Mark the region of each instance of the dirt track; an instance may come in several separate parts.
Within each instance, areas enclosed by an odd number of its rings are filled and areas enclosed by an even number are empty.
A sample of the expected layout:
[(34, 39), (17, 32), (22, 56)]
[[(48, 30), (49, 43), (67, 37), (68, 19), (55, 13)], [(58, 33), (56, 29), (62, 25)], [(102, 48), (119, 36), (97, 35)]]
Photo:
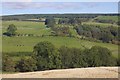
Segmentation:
[(81, 68), (67, 69), (53, 70), (43, 71), (31, 72), (23, 73), (9, 74), (3, 74), (2, 77), (5, 78), (118, 78), (118, 73), (119, 73), (118, 71), (118, 67), (97, 67), (93, 68), (94, 67), (90, 68)]

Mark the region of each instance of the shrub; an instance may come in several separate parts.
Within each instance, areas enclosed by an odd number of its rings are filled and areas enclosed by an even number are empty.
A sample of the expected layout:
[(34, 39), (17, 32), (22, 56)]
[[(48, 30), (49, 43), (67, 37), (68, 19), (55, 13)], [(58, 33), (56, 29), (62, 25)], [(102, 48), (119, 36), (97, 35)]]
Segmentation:
[(34, 48), (33, 57), (32, 55), (33, 59), (35, 59), (37, 62), (37, 69), (40, 70), (53, 69), (60, 68), (61, 63), (59, 53), (58, 52), (52, 43), (45, 41), (43, 42), (41, 42), (35, 45)]
[(10, 57), (7, 55), (2, 55), (2, 70), (6, 72), (14, 72), (15, 70), (15, 64), (11, 57)]
[(97, 46), (93, 46), (93, 47), (86, 52), (85, 51), (86, 57), (86, 61), (89, 65), (87, 66), (91, 67), (102, 66), (112, 66), (116, 65), (116, 62), (114, 58), (113, 58), (111, 53), (110, 50), (109, 50), (106, 48)]
[(17, 28), (16, 27), (14, 24), (10, 24), (8, 28), (7, 29), (6, 35), (9, 36), (15, 36)]
[(34, 59), (30, 58), (26, 59), (27, 58), (22, 58), (19, 62), (18, 60), (18, 64), (16, 66), (16, 70), (20, 72), (26, 72), (35, 71), (37, 69), (36, 62)]
[(59, 50), (61, 57), (62, 64), (62, 68), (73, 68), (82, 67), (86, 67), (87, 66), (84, 60), (83, 59), (83, 54), (81, 50), (76, 48), (70, 48), (63, 46), (59, 49)]

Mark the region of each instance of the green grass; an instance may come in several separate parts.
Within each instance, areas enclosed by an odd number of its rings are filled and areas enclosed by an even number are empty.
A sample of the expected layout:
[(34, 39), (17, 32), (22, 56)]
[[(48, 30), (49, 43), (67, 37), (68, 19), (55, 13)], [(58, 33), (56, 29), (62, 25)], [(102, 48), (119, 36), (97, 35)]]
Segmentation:
[(27, 29), (25, 28), (34, 29), (32, 28), (37, 29), (45, 28), (45, 26), (43, 22), (36, 22), (22, 21), (4, 21), (3, 20), (2, 25), (3, 28), (7, 28), (10, 24), (14, 24), (17, 28), (24, 29), (24, 28)]
[[(51, 34), (51, 29), (50, 28), (47, 28), (43, 29), (19, 29), (17, 30), (17, 34), (27, 34), (40, 35), (40, 36), (43, 35), (47, 35)], [(3, 28), (3, 33), (6, 32), (5, 28), (4, 30)]]
[(19, 29), (17, 32), (18, 34), (22, 34), (20, 33), (25, 34), (29, 34), (40, 35), (44, 35), (42, 34), (47, 35), (51, 34), (51, 29), (50, 28), (46, 28), (44, 29), (29, 29), (23, 30)]
[[(114, 57), (118, 57), (118, 46), (113, 44), (107, 43), (92, 42), (84, 40), (76, 39), (78, 38), (62, 37), (52, 36), (36, 37), (21, 37), (23, 36), (17, 37), (9, 37), (3, 36), (2, 40), (3, 40), (2, 44), (2, 49), (3, 53), (10, 54), (8, 55), (14, 56), (13, 58), (14, 60), (18, 60), (19, 58), (19, 56), (30, 56), (31, 52), (33, 52), (33, 47), (39, 42), (44, 41), (48, 41), (54, 44), (56, 48), (58, 48), (65, 45), (65, 46), (70, 47), (72, 47), (84, 49), (83, 45), (84, 46), (87, 48), (91, 48), (91, 47), (96, 45), (99, 46), (105, 47), (111, 50), (113, 54)], [(22, 34), (26, 34), (43, 35), (47, 35), (51, 34), (51, 30), (50, 28), (46, 28), (43, 22), (29, 22), (25, 21), (27, 22), (21, 21), (3, 21), (3, 30), (1, 31), (5, 32), (7, 27), (8, 27), (9, 24), (15, 24), (17, 28), (18, 28), (17, 33)], [(89, 22), (85, 22), (84, 24), (100, 25), (105, 26), (112, 25), (110, 24), (101, 23)], [(73, 35), (76, 36), (78, 35), (76, 31), (72, 28), (74, 27), (70, 27), (70, 30)]]
[(3, 27), (2, 32), (6, 32), (6, 28), (11, 24), (14, 24), (17, 28), (17, 33), (20, 34), (29, 34), (40, 35), (44, 35), (42, 34), (47, 35), (49, 35), (51, 33), (51, 29), (50, 28), (46, 28), (43, 22), (34, 22), (22, 21), (18, 22), (20, 21), (3, 21), (2, 25), (3, 23)]
[(70, 27), (70, 31), (72, 35), (72, 36), (77, 37), (78, 35), (77, 31), (75, 29), (71, 28)]
[(99, 16), (96, 18), (94, 19), (105, 20), (111, 20), (115, 22), (119, 21), (118, 20), (118, 16)]
[(118, 27), (118, 25), (106, 23), (102, 23), (94, 22), (84, 22), (81, 24), (85, 24), (90, 25), (103, 27), (107, 27), (111, 26)]
[(116, 22), (118, 22), (118, 16), (99, 16), (95, 18), (88, 22), (83, 22), (83, 24), (94, 25), (94, 26), (97, 25), (103, 27), (107, 27), (111, 26), (118, 27), (118, 25), (116, 24), (104, 23), (94, 22), (95, 19), (102, 20), (110, 20)]
[(84, 40), (80, 40), (75, 38), (63, 37), (53, 37), (47, 36), (49, 37), (13, 37), (11, 38), (7, 37), (3, 37), (3, 52), (11, 53), (14, 52), (12, 53), (17, 52), (32, 52), (33, 50), (34, 45), (35, 45), (39, 42), (44, 41), (48, 41), (52, 43), (58, 48), (65, 45), (66, 46), (70, 47), (74, 47), (84, 49), (83, 44), (86, 48), (90, 48), (95, 45), (105, 47), (111, 50), (115, 57), (116, 56), (118, 55), (118, 46), (113, 44), (107, 43), (92, 42)]

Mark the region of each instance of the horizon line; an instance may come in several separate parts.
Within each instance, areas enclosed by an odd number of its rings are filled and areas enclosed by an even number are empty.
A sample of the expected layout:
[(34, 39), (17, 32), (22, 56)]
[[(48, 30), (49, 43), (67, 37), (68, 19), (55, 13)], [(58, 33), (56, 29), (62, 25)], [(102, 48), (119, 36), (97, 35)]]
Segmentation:
[(44, 14), (120, 14), (120, 13), (114, 12), (110, 12), (112, 13), (35, 13), (37, 14), (33, 13), (34, 14), (30, 13), (31, 14), (27, 13), (29, 14), (25, 13), (27, 14), (22, 13), (16, 14), (1, 14), (0, 16), (6, 16), (19, 15), (31, 15)]

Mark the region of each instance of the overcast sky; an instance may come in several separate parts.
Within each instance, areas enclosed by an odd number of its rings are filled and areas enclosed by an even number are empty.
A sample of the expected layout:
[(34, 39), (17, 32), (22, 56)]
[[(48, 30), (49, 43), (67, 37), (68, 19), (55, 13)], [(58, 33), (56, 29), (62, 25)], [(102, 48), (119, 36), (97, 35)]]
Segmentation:
[[(101, 0), (97, 0), (98, 2), (95, 2), (95, 0), (91, 0), (91, 2), (85, 2), (87, 0), (84, 0), (84, 2), (81, 1), (80, 3), (79, 1), (81, 0), (69, 0), (69, 2), (65, 2), (61, 1), (62, 2), (57, 2), (57, 0), (42, 0), (45, 2), (40, 2), (40, 0), (39, 1), (37, 0), (19, 0), (21, 1), (25, 1), (23, 2), (17, 2), (18, 0), (17, 1), (13, 0), (4, 0), (2, 3), (2, 12), (0, 14), (5, 15), (21, 14), (45, 14), (60, 13), (60, 14), (67, 13), (118, 13), (118, 3), (117, 1), (119, 0), (109, 0), (109, 1), (108, 3), (107, 0), (103, 0), (105, 1), (107, 2), (101, 2), (99, 1), (103, 1)], [(48, 2), (48, 1), (52, 1), (53, 2)], [(68, 0), (63, 0), (66, 1)], [(12, 1), (14, 2), (9, 2)], [(73, 1), (75, 2), (72, 2)]]

